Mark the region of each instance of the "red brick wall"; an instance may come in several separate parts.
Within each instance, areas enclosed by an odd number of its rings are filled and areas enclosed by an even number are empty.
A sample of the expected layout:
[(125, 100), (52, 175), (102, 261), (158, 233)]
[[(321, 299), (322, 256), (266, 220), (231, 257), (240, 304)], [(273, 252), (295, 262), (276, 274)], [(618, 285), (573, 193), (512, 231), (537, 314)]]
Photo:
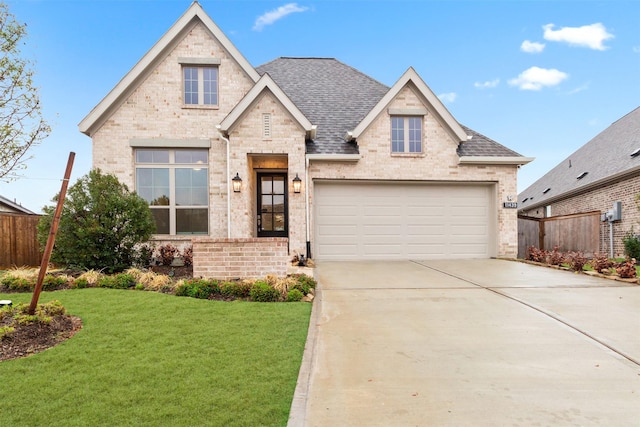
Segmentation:
[(251, 278), (260, 278), (270, 274), (281, 276), (286, 276), (289, 264), (288, 245), (288, 238), (248, 238), (214, 239), (202, 237), (193, 239), (193, 276), (220, 279)]

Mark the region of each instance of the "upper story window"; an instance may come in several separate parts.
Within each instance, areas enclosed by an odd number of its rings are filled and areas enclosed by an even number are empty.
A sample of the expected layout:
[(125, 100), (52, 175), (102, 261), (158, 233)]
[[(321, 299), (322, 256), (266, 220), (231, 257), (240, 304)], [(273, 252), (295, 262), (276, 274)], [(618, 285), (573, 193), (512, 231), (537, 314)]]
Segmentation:
[(218, 66), (191, 66), (183, 65), (184, 98), (184, 104), (190, 106), (218, 106)]
[(177, 149), (147, 148), (135, 150), (136, 172), (136, 193), (148, 202), (156, 224), (156, 233), (169, 235), (184, 234), (208, 234), (208, 149)]
[(423, 149), (422, 136), (422, 116), (391, 116), (391, 153), (422, 153)]

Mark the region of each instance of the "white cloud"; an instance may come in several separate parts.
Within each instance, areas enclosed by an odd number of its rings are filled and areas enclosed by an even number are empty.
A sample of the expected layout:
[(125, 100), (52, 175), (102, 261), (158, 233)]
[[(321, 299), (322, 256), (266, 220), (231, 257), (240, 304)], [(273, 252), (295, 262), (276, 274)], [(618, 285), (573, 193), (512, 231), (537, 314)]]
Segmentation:
[(482, 89), (494, 88), (498, 86), (500, 79), (494, 79), (494, 80), (482, 82), (475, 82), (474, 85), (475, 88)]
[(544, 87), (549, 87), (557, 85), (569, 77), (569, 75), (556, 69), (547, 69), (536, 67), (534, 66), (520, 73), (518, 77), (508, 81), (509, 85), (517, 87), (522, 90), (532, 90), (536, 91), (540, 90)]
[(604, 25), (599, 22), (594, 24), (577, 27), (563, 27), (557, 30), (553, 30), (554, 24), (548, 24), (543, 26), (544, 34), (544, 39), (549, 41), (564, 42), (576, 46), (587, 47), (596, 50), (605, 50), (609, 47), (602, 45), (606, 41), (615, 37), (607, 31)]
[(539, 53), (543, 51), (545, 47), (545, 43), (532, 42), (528, 40), (526, 40), (522, 42), (521, 47), (520, 46), (521, 51), (528, 53)]
[(584, 91), (589, 89), (589, 83), (586, 83), (582, 85), (578, 87), (577, 87), (570, 91), (568, 93), (571, 95)]
[(309, 8), (300, 6), (296, 3), (288, 3), (287, 5), (281, 6), (276, 9), (270, 11), (257, 18), (253, 27), (253, 31), (261, 31), (265, 26), (270, 25), (290, 14), (300, 12), (306, 12)]
[(449, 93), (445, 93), (438, 95), (438, 97), (442, 102), (447, 103), (453, 103), (457, 99), (457, 95), (455, 92), (451, 92)]

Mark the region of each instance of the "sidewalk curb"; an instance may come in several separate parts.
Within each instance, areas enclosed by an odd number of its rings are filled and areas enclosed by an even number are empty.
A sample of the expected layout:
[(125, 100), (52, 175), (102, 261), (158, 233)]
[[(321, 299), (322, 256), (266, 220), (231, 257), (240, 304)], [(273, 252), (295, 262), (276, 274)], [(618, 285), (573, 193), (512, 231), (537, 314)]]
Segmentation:
[(319, 281), (316, 286), (316, 290), (315, 297), (312, 303), (312, 311), (310, 317), (308, 331), (303, 356), (290, 411), (287, 427), (304, 427), (306, 422), (307, 404), (311, 376), (315, 363), (314, 359), (317, 345), (317, 329), (319, 322), (319, 317), (321, 312), (322, 298), (322, 293)]

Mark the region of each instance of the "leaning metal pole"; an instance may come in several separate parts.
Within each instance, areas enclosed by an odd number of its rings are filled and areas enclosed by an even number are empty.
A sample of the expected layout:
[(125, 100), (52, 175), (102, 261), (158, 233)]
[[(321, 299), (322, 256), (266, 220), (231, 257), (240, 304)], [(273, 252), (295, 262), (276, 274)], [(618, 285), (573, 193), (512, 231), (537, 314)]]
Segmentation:
[(34, 315), (42, 288), (44, 277), (46, 273), (49, 262), (55, 241), (58, 226), (65, 198), (68, 185), (75, 156), (75, 152), (70, 152), (66, 169), (59, 196), (50, 231), (45, 248), (42, 259), (38, 277), (32, 298), (28, 313)]

